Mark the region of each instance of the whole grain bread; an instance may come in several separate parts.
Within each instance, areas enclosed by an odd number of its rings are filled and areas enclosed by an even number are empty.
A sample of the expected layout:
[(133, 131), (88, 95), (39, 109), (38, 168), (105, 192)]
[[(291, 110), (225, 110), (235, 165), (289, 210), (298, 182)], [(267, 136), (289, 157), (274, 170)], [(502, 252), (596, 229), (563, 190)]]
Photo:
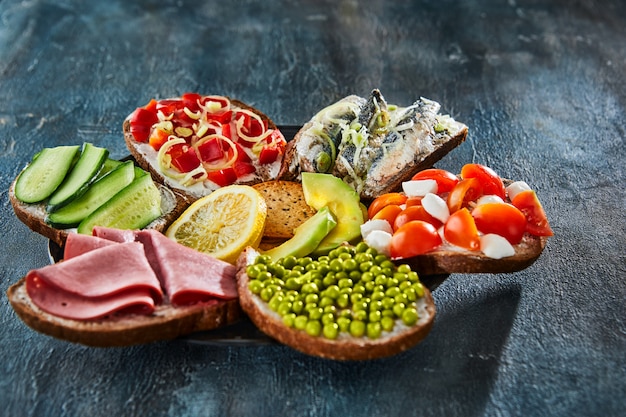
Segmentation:
[(15, 312), (30, 328), (44, 334), (67, 341), (95, 347), (111, 347), (128, 346), (164, 340), (169, 340), (195, 332), (216, 329), (239, 321), (244, 316), (237, 300), (217, 300), (180, 307), (174, 307), (169, 304), (161, 304), (152, 315), (120, 315), (99, 320), (81, 321), (62, 318), (46, 313), (33, 303), (26, 290), (26, 279), (22, 278), (7, 290), (7, 296)]
[(433, 326), (436, 310), (434, 302), (429, 290), (425, 288), (425, 295), (417, 301), (417, 307), (420, 317), (418, 322), (413, 326), (407, 326), (398, 322), (392, 332), (385, 332), (377, 339), (362, 337), (356, 338), (342, 332), (336, 340), (328, 339), (321, 336), (310, 336), (306, 332), (288, 327), (284, 324), (282, 318), (257, 296), (248, 290), (249, 278), (246, 273), (246, 266), (254, 262), (258, 252), (252, 248), (247, 248), (240, 256), (237, 263), (237, 282), (241, 307), (254, 324), (267, 335), (292, 348), (306, 354), (328, 359), (347, 361), (363, 361), (391, 356), (412, 348), (426, 337)]
[[(76, 228), (65, 229), (61, 229), (53, 227), (46, 222), (46, 202), (41, 203), (31, 204), (20, 201), (15, 195), (14, 189), (17, 177), (11, 185), (9, 189), (9, 199), (17, 218), (25, 224), (29, 229), (46, 237), (60, 246), (63, 246), (68, 234), (72, 231), (76, 231)], [(161, 195), (161, 207), (162, 215), (144, 228), (149, 229), (154, 229), (160, 231), (164, 231), (175, 219), (179, 217), (188, 205), (187, 200), (180, 194), (159, 183), (156, 183)]]

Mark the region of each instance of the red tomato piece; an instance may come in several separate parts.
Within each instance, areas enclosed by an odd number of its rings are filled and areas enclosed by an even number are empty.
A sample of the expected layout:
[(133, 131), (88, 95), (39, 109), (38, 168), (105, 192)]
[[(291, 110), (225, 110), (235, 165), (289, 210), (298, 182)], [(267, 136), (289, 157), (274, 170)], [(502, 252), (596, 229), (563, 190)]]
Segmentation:
[(470, 250), (480, 250), (480, 237), (474, 219), (467, 208), (462, 208), (452, 214), (444, 226), (444, 237), (449, 243)]
[(472, 210), (471, 214), (479, 231), (485, 234), (493, 233), (501, 236), (507, 239), (513, 245), (518, 244), (521, 240), (524, 234), (526, 227), (526, 218), (522, 212), (513, 205), (506, 203), (486, 203), (478, 206)]
[(201, 98), (200, 94), (194, 93), (185, 93), (182, 95), (182, 99), (184, 107), (195, 113), (196, 112), (200, 109), (199, 104)]
[(434, 226), (426, 222), (418, 220), (414, 220), (405, 224), (394, 233), (391, 240), (390, 249), (391, 258), (407, 258), (423, 254), (432, 251), (442, 244), (442, 239)]
[(214, 171), (208, 172), (208, 179), (220, 186), (227, 186), (233, 184), (237, 179), (237, 175), (235, 171), (232, 167), (230, 167), (218, 171)]
[(263, 147), (259, 155), (259, 163), (262, 164), (269, 164), (275, 162), (278, 157), (279, 153), (279, 149), (275, 147), (270, 147), (267, 146)]
[(460, 181), (456, 184), (447, 197), (447, 203), (450, 213), (453, 213), (463, 207), (467, 206), (468, 203), (477, 199), (482, 195), (482, 187), (479, 181), (474, 178), (468, 178)]
[(200, 159), (205, 162), (213, 162), (219, 160), (223, 158), (225, 153), (220, 139), (216, 137), (205, 141), (200, 144), (197, 148)]
[(374, 215), (372, 219), (379, 219), (386, 220), (390, 225), (393, 228), (394, 223), (397, 216), (403, 209), (397, 205), (387, 205), (380, 210)]
[(527, 220), (526, 227), (526, 231), (531, 234), (537, 236), (553, 236), (554, 234), (550, 226), (545, 212), (534, 190), (527, 190), (518, 193), (512, 201), (512, 204), (520, 210), (525, 216)]
[(232, 118), (232, 112), (231, 110), (227, 110), (225, 111), (221, 111), (213, 113), (207, 113), (206, 118), (211, 121), (216, 121), (220, 123), (221, 124), (226, 124), (230, 122)]
[(407, 207), (416, 206), (421, 206), (422, 204), (422, 202), (423, 196), (411, 196), (413, 197), (408, 197), (405, 203), (406, 208)]
[(149, 143), (151, 147), (157, 151), (161, 148), (164, 143), (168, 140), (170, 133), (162, 129), (155, 128), (150, 135), (149, 139)]
[[(237, 143), (235, 143), (235, 145), (237, 149), (237, 159), (235, 159), (239, 162), (251, 163), (253, 161), (252, 160), (241, 145)], [(229, 158), (232, 154), (232, 148), (230, 148), (229, 151)]]
[(451, 191), (454, 186), (459, 182), (459, 178), (452, 173), (446, 170), (434, 168), (430, 168), (419, 172), (412, 177), (412, 180), (424, 180), (431, 179), (437, 182), (438, 189), (437, 194), (445, 193)]
[(404, 204), (407, 200), (407, 196), (403, 194), (399, 193), (387, 193), (378, 197), (372, 201), (368, 208), (368, 218), (372, 219), (374, 215), (384, 207), (388, 205), (400, 205)]
[(152, 126), (159, 121), (156, 112), (154, 111), (143, 108), (137, 108), (130, 117), (130, 131), (136, 141), (140, 142), (144, 142), (148, 141)]
[(201, 163), (194, 149), (190, 147), (183, 145), (182, 152), (179, 152), (172, 156), (171, 164), (179, 171), (184, 173), (189, 172), (198, 167)]
[(425, 210), (423, 206), (418, 205), (416, 206), (408, 206), (397, 215), (394, 221), (393, 226), (393, 230), (397, 230), (402, 226), (410, 221), (417, 220), (425, 221), (429, 223), (438, 228), (442, 225), (441, 221), (437, 219), (432, 216)]
[(256, 170), (253, 164), (252, 163), (236, 161), (233, 167), (234, 170), (237, 178), (240, 178), (246, 175), (254, 173)]
[(156, 107), (156, 112), (160, 111), (166, 116), (173, 114), (180, 110), (184, 107), (184, 102), (180, 99), (164, 99), (166, 100), (161, 100), (157, 102)]
[(477, 178), (482, 187), (482, 191), (484, 195), (497, 195), (504, 201), (506, 197), (505, 185), (497, 173), (487, 166), (473, 163), (464, 165), (461, 171), (461, 176), (463, 179), (472, 178)]

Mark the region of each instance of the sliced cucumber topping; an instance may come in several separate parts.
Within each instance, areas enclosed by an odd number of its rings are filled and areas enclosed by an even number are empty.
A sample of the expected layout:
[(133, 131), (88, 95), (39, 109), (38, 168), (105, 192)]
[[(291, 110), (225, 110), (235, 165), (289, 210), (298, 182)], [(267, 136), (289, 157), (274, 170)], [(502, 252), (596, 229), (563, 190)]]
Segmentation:
[(132, 183), (135, 177), (135, 170), (132, 161), (128, 161), (123, 163), (118, 164), (116, 168), (106, 174), (90, 185), (86, 191), (79, 197), (47, 216), (46, 222), (56, 228), (64, 228), (75, 227), (85, 218), (119, 192)]
[(63, 182), (50, 197), (48, 203), (48, 212), (54, 212), (74, 199), (77, 198), (85, 192), (89, 185), (96, 177), (108, 156), (108, 149), (97, 147), (89, 143), (84, 143), (80, 157)]
[(15, 185), (15, 196), (21, 201), (27, 203), (35, 203), (43, 201), (51, 195), (59, 186), (63, 181), (72, 166), (75, 157), (79, 150), (79, 146), (60, 146), (53, 148), (45, 148), (35, 156), (33, 160), (28, 166), (19, 176)]
[(83, 220), (78, 227), (78, 233), (87, 234), (91, 234), (93, 227), (97, 225), (106, 227), (122, 229), (140, 229), (146, 226), (161, 215), (161, 194), (149, 175), (144, 175), (134, 180), (130, 185), (123, 189)]

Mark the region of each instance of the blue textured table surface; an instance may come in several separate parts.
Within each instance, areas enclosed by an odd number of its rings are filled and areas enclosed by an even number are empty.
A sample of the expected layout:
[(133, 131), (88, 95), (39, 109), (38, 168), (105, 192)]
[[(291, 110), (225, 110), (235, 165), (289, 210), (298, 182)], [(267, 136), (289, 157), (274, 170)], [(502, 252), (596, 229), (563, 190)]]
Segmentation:
[[(386, 415), (475, 416), (618, 416), (626, 409), (626, 237), (624, 177), (626, 121), (626, 7), (621, 0), (543, 1), (524, 0), (446, 1), (250, 1), (196, 2), (181, 0), (83, 2), (79, 1), (1, 0), (0, 7), (0, 193), (3, 249), (0, 253), (0, 416), (206, 416), (363, 416)], [(534, 266), (518, 273), (493, 275), (452, 275), (433, 293), (438, 310), (435, 326), (426, 341), (399, 356), (363, 363), (341, 363), (309, 357), (279, 345), (221, 346), (175, 341), (121, 349), (93, 349), (56, 340), (30, 330), (17, 318), (3, 293), (28, 270), (47, 264), (47, 240), (29, 231), (14, 215), (6, 194), (11, 182), (36, 151), (45, 146), (91, 142), (110, 149), (114, 157), (126, 156), (120, 127), (125, 116), (154, 96), (161, 98), (189, 91), (229, 95), (259, 107), (279, 124), (302, 124), (321, 108), (350, 93), (365, 95), (379, 87), (389, 102), (407, 105), (421, 95), (441, 102), (444, 110), (469, 125), (469, 139), (436, 165), (457, 172), (467, 162), (486, 163), (506, 178), (523, 179), (536, 188), (556, 234)]]

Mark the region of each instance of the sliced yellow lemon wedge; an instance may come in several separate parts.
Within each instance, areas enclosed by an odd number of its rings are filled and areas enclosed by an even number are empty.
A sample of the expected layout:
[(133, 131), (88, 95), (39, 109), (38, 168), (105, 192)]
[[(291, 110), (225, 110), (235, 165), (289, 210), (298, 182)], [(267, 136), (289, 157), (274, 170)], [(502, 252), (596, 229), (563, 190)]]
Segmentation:
[(181, 244), (233, 264), (243, 249), (248, 246), (258, 247), (263, 235), (267, 213), (266, 202), (260, 193), (250, 186), (240, 185), (232, 185), (223, 187), (196, 201), (187, 208), (177, 220), (173, 222), (166, 232), (166, 236)]

